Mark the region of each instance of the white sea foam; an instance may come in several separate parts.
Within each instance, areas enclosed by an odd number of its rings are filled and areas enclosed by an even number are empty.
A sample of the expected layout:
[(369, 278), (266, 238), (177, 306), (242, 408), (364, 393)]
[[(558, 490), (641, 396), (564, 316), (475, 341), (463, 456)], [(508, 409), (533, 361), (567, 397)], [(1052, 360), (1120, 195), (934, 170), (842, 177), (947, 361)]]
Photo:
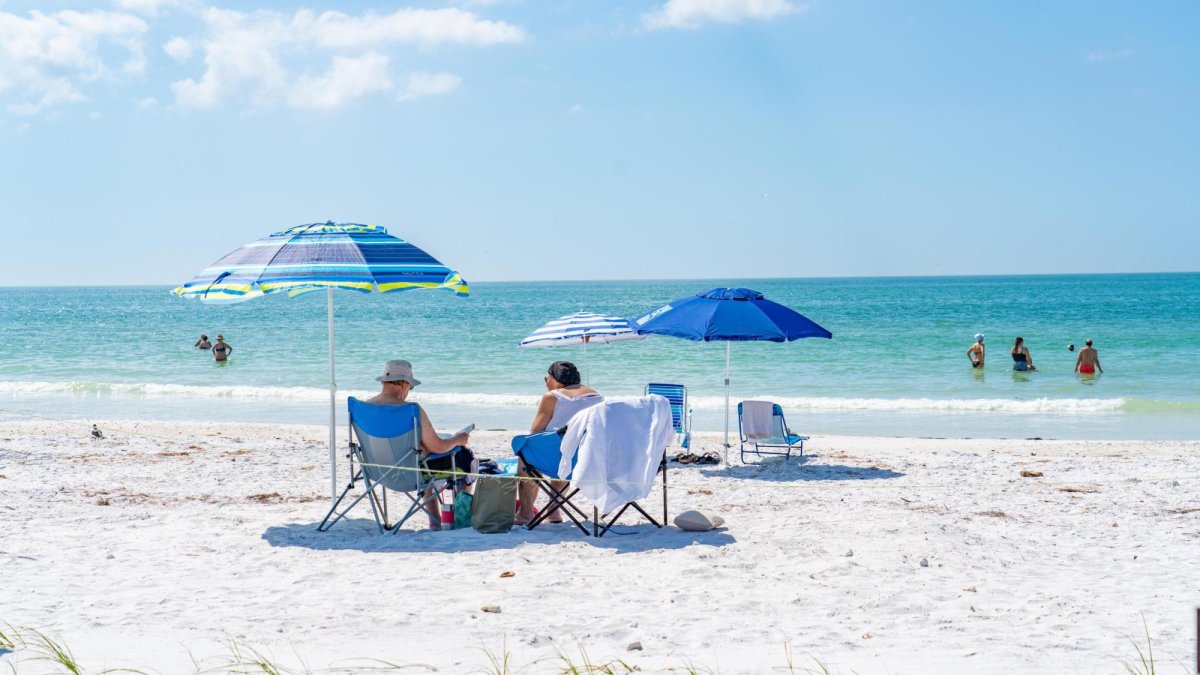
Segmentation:
[[(761, 395), (748, 398), (744, 400), (768, 400), (779, 404), (788, 410), (912, 412), (989, 412), (1012, 413), (1094, 413), (1120, 411), (1131, 401), (1125, 398), (1091, 399), (1062, 399), (1042, 398), (1025, 400), (1015, 399), (947, 399), (913, 398), (891, 399), (870, 398), (794, 397)], [(705, 410), (723, 409), (725, 404), (724, 397), (695, 397), (688, 400), (693, 408)]]
[[(936, 413), (941, 412), (974, 412), (1062, 414), (1099, 413), (1134, 410), (1144, 411), (1164, 408), (1168, 402), (1121, 398), (1089, 399), (1066, 398), (1008, 399), (975, 399), (794, 397), (764, 394), (745, 398), (775, 401), (788, 410), (827, 411), (854, 411)], [(313, 387), (198, 386), (181, 384), (15, 381), (0, 381), (0, 395), (53, 396), (110, 396), (114, 397), (223, 399), (322, 403), (328, 400), (328, 389)], [(480, 407), (485, 408), (528, 408), (536, 406), (538, 399), (536, 395), (499, 393), (458, 393), (419, 391), (413, 393), (413, 400), (431, 405)], [(698, 410), (722, 410), (726, 400), (719, 396), (694, 396), (689, 399), (689, 405)], [(342, 390), (337, 393), (340, 400), (352, 396), (363, 398), (374, 395), (374, 390)]]

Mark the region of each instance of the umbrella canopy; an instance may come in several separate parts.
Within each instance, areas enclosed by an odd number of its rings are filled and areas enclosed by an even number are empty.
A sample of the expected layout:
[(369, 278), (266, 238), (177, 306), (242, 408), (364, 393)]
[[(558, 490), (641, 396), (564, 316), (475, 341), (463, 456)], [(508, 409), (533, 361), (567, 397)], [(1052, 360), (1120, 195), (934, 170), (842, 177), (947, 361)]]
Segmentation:
[(292, 227), (243, 246), (215, 262), (174, 292), (185, 297), (196, 297), (206, 302), (217, 303), (240, 302), (275, 292), (287, 292), (290, 296), (330, 288), (363, 292), (388, 292), (427, 288), (443, 288), (465, 297), (469, 292), (468, 286), (459, 275), (419, 248), (390, 234), (382, 226), (325, 222)]
[(329, 350), (330, 405), (329, 435), (332, 497), (337, 498), (336, 461), (336, 386), (334, 359), (333, 289), (361, 292), (389, 292), (428, 288), (446, 289), (461, 297), (468, 296), (469, 287), (462, 277), (419, 248), (390, 234), (381, 226), (328, 221), (291, 227), (241, 247), (212, 264), (173, 292), (178, 295), (210, 303), (235, 303), (274, 293), (285, 292), (290, 296), (321, 290), (327, 291), (327, 327)]
[(633, 323), (629, 319), (587, 312), (578, 312), (549, 321), (521, 341), (519, 346), (523, 348), (574, 345), (598, 342), (607, 343), (630, 339), (642, 339)]
[(524, 348), (580, 345), (584, 345), (584, 376), (586, 381), (588, 377), (587, 345), (596, 342), (606, 343), (643, 338), (637, 331), (636, 326), (628, 319), (588, 312), (579, 312), (554, 319), (536, 330), (520, 342), (519, 347)]
[(725, 458), (728, 462), (729, 434), (729, 390), (730, 344), (734, 341), (760, 341), (782, 342), (811, 337), (832, 338), (832, 333), (796, 311), (767, 299), (760, 292), (743, 288), (715, 288), (703, 293), (679, 299), (649, 312), (636, 320), (639, 334), (659, 334), (697, 341), (725, 341), (727, 345), (726, 353), (725, 402)]
[(801, 314), (785, 306), (766, 299), (761, 292), (743, 288), (716, 288), (703, 293), (675, 300), (635, 320), (640, 334), (660, 334), (698, 341), (752, 341), (759, 340), (782, 342), (811, 337), (832, 338), (830, 332)]

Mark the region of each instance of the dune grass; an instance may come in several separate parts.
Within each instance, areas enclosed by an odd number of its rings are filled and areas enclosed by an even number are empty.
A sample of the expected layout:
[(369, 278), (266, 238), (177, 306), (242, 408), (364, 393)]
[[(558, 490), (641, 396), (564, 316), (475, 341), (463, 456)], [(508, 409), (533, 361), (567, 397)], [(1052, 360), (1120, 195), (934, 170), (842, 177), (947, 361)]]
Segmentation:
[[(380, 659), (360, 658), (314, 670), (303, 663), (298, 669), (281, 665), (274, 659), (247, 644), (228, 637), (223, 644), (223, 653), (208, 657), (203, 663), (192, 656), (194, 675), (229, 673), (241, 675), (311, 675), (317, 673), (409, 672), (414, 671), (437, 672), (440, 668), (420, 663), (400, 664)], [(25, 664), (29, 672), (44, 673), (51, 672), (72, 675), (106, 675), (112, 673), (150, 675), (155, 671), (121, 668), (95, 671), (85, 668), (64, 643), (37, 630), (0, 623), (0, 654), (10, 675), (21, 675)], [(516, 675), (520, 673), (558, 673), (562, 675), (626, 675), (640, 671), (640, 667), (617, 658), (595, 661), (581, 642), (576, 643), (577, 654), (558, 649), (556, 656), (543, 658), (518, 666), (505, 641), (498, 652), (485, 647), (479, 648), (486, 663), (478, 672), (488, 675)], [(1127, 675), (1160, 675), (1162, 665), (1155, 653), (1144, 614), (1141, 640), (1125, 635), (1137, 657), (1118, 660)], [(805, 664), (798, 664), (790, 643), (783, 645), (784, 664), (767, 668), (771, 672), (811, 675), (835, 675), (836, 671), (814, 655), (804, 655)], [(677, 666), (658, 666), (656, 671), (694, 675), (719, 675), (720, 669), (694, 663), (691, 659), (683, 658)], [(1184, 673), (1192, 672), (1184, 663), (1176, 660)]]

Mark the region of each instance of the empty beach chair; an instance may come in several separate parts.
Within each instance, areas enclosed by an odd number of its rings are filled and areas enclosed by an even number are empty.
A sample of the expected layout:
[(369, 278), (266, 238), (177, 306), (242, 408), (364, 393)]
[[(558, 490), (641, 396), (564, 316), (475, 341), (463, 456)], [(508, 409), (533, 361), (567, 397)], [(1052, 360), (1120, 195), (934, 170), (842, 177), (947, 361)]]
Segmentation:
[[(552, 502), (527, 527), (536, 527), (553, 506), (558, 506), (583, 533), (602, 537), (631, 507), (658, 528), (666, 524), (668, 508), (666, 449), (673, 436), (669, 403), (660, 395), (627, 400), (608, 400), (577, 413), (561, 438), (554, 432), (517, 437), (513, 441), (514, 452), (525, 462), (526, 470)], [(636, 502), (651, 494), (655, 480), (662, 473), (662, 522), (658, 520)], [(586, 527), (587, 513), (577, 502), (580, 496), (592, 503), (591, 531)], [(551, 480), (569, 480), (569, 486), (560, 492), (551, 484)]]
[(674, 444), (686, 450), (690, 448), (690, 436), (692, 411), (688, 406), (686, 389), (685, 385), (660, 383), (649, 383), (645, 389), (645, 395), (659, 395), (667, 399), (671, 407), (672, 424), (676, 436)]
[[(792, 434), (787, 426), (781, 406), (769, 401), (742, 401), (737, 406), (738, 415), (741, 459), (744, 463), (747, 451), (760, 455), (781, 455), (789, 458), (793, 448), (803, 457), (804, 443), (810, 437)], [(747, 450), (747, 445), (753, 445), (752, 450)], [(782, 450), (766, 450), (762, 448), (773, 448)]]
[[(341, 519), (361, 501), (367, 497), (380, 532), (396, 531), (412, 516), (423, 509), (427, 502), (438, 499), (440, 491), (435, 489), (432, 496), (426, 497), (425, 492), (447, 476), (445, 472), (437, 473), (430, 470), (427, 463), (431, 460), (454, 456), (454, 451), (422, 458), (419, 449), (421, 435), (420, 409), (416, 404), (394, 405), (373, 405), (351, 397), (348, 401), (350, 436), (351, 481), (335, 502), (317, 530), (326, 531)], [(389, 523), (387, 496), (389, 490), (403, 494), (411, 503), (396, 523)], [(360, 480), (364, 483), (364, 491), (339, 512), (338, 507)], [(451, 459), (451, 472), (457, 471)]]

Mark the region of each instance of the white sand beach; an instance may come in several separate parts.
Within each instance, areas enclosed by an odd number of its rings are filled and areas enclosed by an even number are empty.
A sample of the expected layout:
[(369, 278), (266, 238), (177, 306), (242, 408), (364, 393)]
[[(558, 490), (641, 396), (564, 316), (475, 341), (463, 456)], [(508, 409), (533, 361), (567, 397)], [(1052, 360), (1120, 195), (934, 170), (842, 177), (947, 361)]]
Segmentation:
[[(120, 666), (170, 674), (231, 665), (231, 642), (290, 670), (354, 672), (385, 662), (444, 672), (496, 672), (488, 658), (508, 659), (511, 672), (557, 672), (563, 653), (578, 666), (619, 661), (646, 672), (803, 672), (827, 667), (833, 673), (1008, 672), (1113, 673), (1139, 658), (1131, 639), (1145, 648), (1144, 616), (1160, 673), (1191, 669), (1200, 592), (1200, 442), (1102, 442), (816, 437), (803, 461), (671, 469), (671, 513), (694, 507), (722, 515), (727, 527), (702, 534), (631, 524), (597, 541), (564, 524), (486, 536), (473, 531), (420, 532), (420, 517), (397, 535), (377, 535), (367, 507), (326, 534), (314, 531), (329, 505), (325, 427), (100, 421), (107, 438), (92, 440), (84, 423), (30, 421), (0, 423), (0, 627), (11, 635), (34, 629), (66, 645), (87, 673)], [(59, 672), (30, 644), (0, 651), (0, 664), (19, 673)], [(479, 456), (506, 457), (510, 433), (491, 431), (471, 436)], [(715, 449), (720, 438), (706, 433), (698, 444)]]

